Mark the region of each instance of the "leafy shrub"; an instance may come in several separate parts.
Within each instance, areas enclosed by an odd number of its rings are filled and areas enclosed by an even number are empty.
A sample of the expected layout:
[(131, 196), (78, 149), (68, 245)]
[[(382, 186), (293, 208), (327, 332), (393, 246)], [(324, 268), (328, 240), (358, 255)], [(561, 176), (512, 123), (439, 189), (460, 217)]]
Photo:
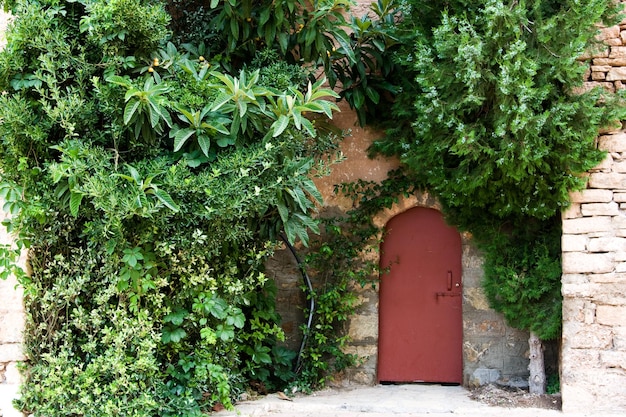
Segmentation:
[[(283, 338), (273, 300), (275, 290), (263, 272), (264, 261), (271, 255), (282, 230), (291, 242), (309, 243), (309, 233), (320, 230), (312, 215), (322, 199), (310, 176), (325, 172), (324, 156), (338, 140), (323, 124), (338, 108), (326, 98), (339, 98), (320, 81), (296, 86), (264, 85), (259, 71), (243, 68), (227, 73), (220, 56), (211, 55), (203, 44), (178, 46), (169, 41), (169, 20), (162, 3), (149, 0), (89, 1), (23, 0), (3, 3), (16, 15), (7, 32), (8, 45), (0, 54), (0, 118), (0, 190), (13, 217), (5, 223), (21, 247), (29, 248), (30, 275), (20, 274), (28, 317), (25, 344), (29, 359), (18, 407), (35, 415), (198, 416), (220, 403), (228, 407), (251, 378), (272, 387), (279, 387), (292, 378), (291, 365), (294, 355), (276, 345)], [(14, 250), (4, 247), (2, 264), (13, 270)], [(277, 77), (299, 73), (293, 66), (276, 66)]]
[(581, 174), (601, 161), (603, 153), (594, 146), (599, 129), (624, 115), (621, 101), (599, 88), (579, 95), (572, 92), (582, 85), (585, 68), (577, 59), (593, 44), (598, 22), (614, 23), (619, 5), (600, 0), (587, 2), (542, 0), (506, 2), (500, 0), (431, 2), (418, 0), (402, 1), (403, 18), (395, 34), (402, 46), (396, 56), (401, 69), (396, 82), (404, 88), (394, 104), (393, 124), (386, 139), (376, 146), (378, 151), (399, 157), (407, 173), (418, 185), (438, 198), (450, 223), (472, 232), (479, 246), (486, 250), (485, 283), (494, 306), (503, 312), (513, 325), (540, 331), (544, 337), (555, 337), (560, 325), (559, 293), (558, 288), (559, 234), (554, 232), (553, 221), (569, 203), (569, 191), (583, 187), (586, 181)]

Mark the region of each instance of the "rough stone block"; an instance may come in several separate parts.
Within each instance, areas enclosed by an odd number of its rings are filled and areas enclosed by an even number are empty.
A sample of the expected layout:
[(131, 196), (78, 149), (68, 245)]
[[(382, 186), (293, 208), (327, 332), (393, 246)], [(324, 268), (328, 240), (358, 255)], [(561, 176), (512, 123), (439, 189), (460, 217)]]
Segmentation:
[(600, 354), (600, 363), (602, 367), (609, 368), (626, 370), (626, 351), (601, 351)]
[(609, 39), (615, 38), (619, 38), (621, 33), (620, 30), (621, 30), (619, 25), (613, 25), (615, 26), (601, 28), (597, 36), (596, 34), (596, 39), (602, 41)]
[(589, 177), (589, 187), (592, 188), (604, 189), (619, 190), (626, 190), (626, 174), (622, 173), (611, 173), (597, 172), (595, 173), (591, 173)]
[(596, 399), (594, 394), (590, 392), (587, 386), (582, 386), (574, 381), (570, 382), (565, 380), (562, 374), (562, 380), (560, 385), (562, 397), (562, 411), (564, 414), (573, 413), (578, 413), (585, 410), (593, 410), (595, 401)]
[(365, 340), (369, 338), (378, 339), (378, 317), (370, 315), (357, 315), (350, 318), (349, 331), (349, 335), (352, 340), (357, 341)]
[(478, 368), (472, 373), (472, 377), (470, 383), (471, 386), (481, 386), (496, 382), (501, 376), (501, 372), (496, 369), (482, 368)]
[(6, 365), (5, 374), (5, 383), (10, 384), (15, 384), (19, 385), (22, 381), (21, 375), (17, 366), (17, 362), (11, 362)]
[(15, 343), (8, 343), (0, 345), (0, 363), (5, 362), (3, 363), (9, 362), (20, 361), (27, 360), (23, 352), (21, 344)]
[(567, 360), (563, 360), (562, 368), (563, 372), (568, 373), (571, 371), (575, 372), (582, 367), (589, 369), (598, 369), (602, 367), (600, 356), (600, 351), (593, 349), (569, 349), (567, 352)]
[[(585, 301), (581, 299), (578, 307), (574, 307), (569, 298), (567, 302), (568, 306), (563, 308), (563, 317), (567, 317), (568, 324), (563, 327), (567, 328), (569, 333), (575, 332), (581, 329), (580, 325), (587, 325), (595, 323), (596, 304), (590, 301)], [(568, 340), (566, 336), (563, 337)]]
[(607, 274), (596, 274), (588, 275), (588, 277), (591, 282), (604, 283), (622, 283), (626, 282), (626, 273), (609, 273)]
[(605, 237), (601, 238), (593, 238), (588, 240), (587, 247), (588, 252), (613, 252), (626, 251), (626, 238), (620, 237)]
[(626, 152), (626, 133), (621, 132), (616, 134), (610, 135), (603, 135), (598, 138), (598, 147), (609, 152)]
[(599, 57), (594, 59), (593, 60), (593, 64), (597, 65), (602, 66), (606, 65), (616, 67), (626, 66), (626, 57), (624, 58), (613, 58), (611, 59), (607, 57)]
[[(606, 76), (606, 80), (609, 81), (626, 80), (626, 68), (622, 67), (612, 67), (612, 69), (608, 72)], [(611, 56), (611, 58), (616, 58), (616, 56)]]
[(581, 212), (583, 216), (614, 216), (619, 215), (619, 207), (618, 203), (614, 202), (607, 203), (589, 203), (581, 204)]
[(562, 235), (561, 244), (563, 252), (583, 252), (586, 250), (586, 246), (588, 239), (585, 235)]
[(615, 264), (615, 267), (614, 272), (619, 273), (621, 273), (626, 272), (626, 262), (619, 262)]
[(613, 230), (612, 218), (608, 216), (598, 216), (600, 217), (587, 218), (567, 219), (563, 220), (563, 234), (582, 234), (594, 232), (604, 232)]
[(591, 275), (585, 274), (563, 274), (561, 280), (561, 282), (563, 286), (571, 284), (576, 285), (589, 284)]
[(561, 290), (563, 297), (574, 298), (592, 298), (601, 287), (601, 286), (605, 284), (593, 284), (589, 283), (573, 284), (563, 283)]
[(589, 273), (606, 273), (614, 271), (614, 258), (612, 254), (608, 253), (597, 253), (567, 252), (562, 254), (562, 268), (564, 274)]
[(613, 340), (613, 348), (620, 351), (626, 351), (626, 327), (614, 327), (613, 330), (614, 335)]
[[(595, 324), (581, 325), (578, 329), (569, 329), (573, 332), (567, 333), (567, 337), (570, 347), (574, 349), (610, 349), (613, 341), (613, 334), (610, 327)], [(565, 330), (562, 334), (566, 335)], [(596, 318), (597, 316), (597, 309), (596, 311)], [(600, 305), (596, 308), (599, 309)]]
[[(613, 201), (613, 192), (609, 190), (599, 189), (586, 189), (584, 190), (570, 193), (570, 198), (571, 202), (576, 203), (607, 203)], [(608, 157), (612, 159), (609, 154)], [(626, 192), (625, 194), (624, 194), (626, 199)]]
[[(626, 305), (622, 305), (618, 306), (614, 305), (597, 305), (596, 316), (597, 323), (604, 325), (611, 326), (626, 326)], [(622, 301), (626, 304), (626, 300)]]
[(592, 71), (591, 74), (591, 79), (595, 81), (601, 81), (606, 80), (607, 74), (607, 72), (602, 72)]
[(625, 202), (626, 202), (626, 193), (613, 193), (613, 200), (620, 203)]
[(13, 407), (12, 400), (19, 397), (19, 385), (13, 384), (0, 384), (0, 409), (2, 417), (24, 417), (24, 415)]
[(626, 171), (626, 161), (621, 161), (619, 162), (614, 162), (611, 167), (611, 169), (613, 172), (620, 173), (625, 173)]
[(481, 310), (485, 311), (490, 310), (489, 303), (486, 297), (482, 288), (479, 287), (475, 288), (465, 288), (463, 293), (463, 297), (465, 304), (477, 310)]
[(609, 58), (621, 58), (626, 57), (626, 47), (622, 46), (611, 46), (610, 49)]
[(563, 219), (567, 219), (580, 218), (582, 217), (582, 215), (580, 207), (581, 205), (577, 203), (573, 203), (563, 211), (562, 216)]
[(591, 67), (591, 71), (594, 72), (604, 72), (604, 73), (608, 72), (611, 68), (611, 66), (607, 65), (592, 65)]
[(0, 310), (0, 344), (9, 343), (21, 343), (23, 339), (22, 333), (23, 333), (25, 318), (25, 313), (20, 310)]
[(561, 385), (564, 414), (573, 413), (579, 415), (600, 416), (605, 417), (622, 415), (626, 407), (626, 375), (623, 371), (615, 369), (586, 369), (581, 367), (579, 370), (575, 371), (563, 378)]

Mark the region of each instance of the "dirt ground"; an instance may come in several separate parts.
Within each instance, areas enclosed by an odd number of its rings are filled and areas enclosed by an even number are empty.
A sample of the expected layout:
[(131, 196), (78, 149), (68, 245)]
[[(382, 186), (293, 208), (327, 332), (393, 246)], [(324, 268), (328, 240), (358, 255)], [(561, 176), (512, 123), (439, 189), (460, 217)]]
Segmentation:
[(486, 386), (471, 391), (459, 386), (448, 386), (421, 384), (409, 384), (407, 385), (379, 385), (371, 387), (347, 387), (328, 389), (310, 395), (298, 394), (288, 398), (280, 393), (271, 394), (252, 400), (240, 401), (232, 411), (225, 410), (214, 413), (216, 417), (389, 417), (441, 417), (445, 416), (482, 417), (588, 417), (613, 417), (613, 415), (592, 413), (563, 414), (560, 410), (561, 400), (559, 395), (531, 395), (527, 391), (503, 389), (495, 386)]
[(531, 394), (526, 390), (515, 388), (503, 388), (492, 385), (487, 385), (473, 389), (469, 391), (469, 398), (482, 403), (492, 406), (520, 408), (536, 408), (554, 410), (560, 410), (562, 402), (560, 394), (546, 395)]

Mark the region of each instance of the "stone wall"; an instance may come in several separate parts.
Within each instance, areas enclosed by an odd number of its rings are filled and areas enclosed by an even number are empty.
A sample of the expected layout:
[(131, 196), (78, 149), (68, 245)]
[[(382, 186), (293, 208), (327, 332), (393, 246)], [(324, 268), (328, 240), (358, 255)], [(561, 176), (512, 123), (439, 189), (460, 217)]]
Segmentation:
[[(481, 256), (471, 242), (471, 236), (464, 234), (462, 238), (463, 296), (463, 382), (467, 387), (498, 381), (504, 384), (523, 384), (528, 375), (528, 334), (508, 327), (502, 316), (489, 308), (481, 286), (483, 273)], [(373, 140), (381, 136), (381, 132), (356, 126), (356, 116), (344, 103), (334, 122), (339, 128), (351, 130), (351, 135), (340, 145), (346, 160), (332, 168), (331, 176), (316, 181), (325, 201), (324, 213), (341, 214), (352, 208), (352, 201), (333, 192), (335, 184), (358, 180), (382, 181), (388, 171), (399, 166), (396, 160), (380, 159), (372, 160), (368, 158), (366, 150)], [(339, 376), (345, 384), (372, 384), (376, 382), (378, 342), (378, 293), (376, 287), (357, 288), (361, 305), (356, 314), (349, 321), (345, 330), (351, 338), (347, 351), (364, 359), (362, 365)], [(299, 327), (305, 320), (301, 312), (306, 302), (301, 289), (302, 279), (292, 255), (286, 249), (277, 252), (275, 257), (267, 263), (267, 274), (275, 279), (278, 289), (277, 305), (283, 320), (282, 326), (286, 333), (288, 346), (293, 349), (299, 349), (302, 337)], [(403, 199), (392, 208), (381, 213), (374, 219), (377, 226), (382, 227), (393, 217), (413, 207), (419, 206), (440, 209), (437, 201), (425, 193)], [(554, 360), (557, 355), (548, 355)], [(553, 372), (556, 366), (551, 362)]]
[[(4, 280), (0, 280), (0, 324), (0, 416), (6, 417), (21, 416), (23, 415), (13, 408), (11, 402), (16, 397), (21, 379), (17, 366), (18, 362), (26, 359), (22, 351), (22, 331), (24, 327), (24, 310), (22, 300), (23, 294), (14, 277)], [(5, 232), (3, 226), (0, 231), (0, 244), (11, 244), (11, 238)]]
[[(603, 162), (589, 172), (587, 189), (571, 194), (572, 205), (563, 215), (562, 260), (563, 266), (562, 289), (563, 297), (563, 326), (561, 384), (564, 411), (603, 413), (608, 412), (626, 412), (626, 130), (617, 122), (613, 130), (609, 129), (598, 138), (598, 146), (608, 153)], [(602, 29), (601, 38), (608, 47), (589, 55), (590, 66), (585, 88), (601, 85), (611, 91), (622, 89), (626, 80), (626, 20), (620, 25)]]

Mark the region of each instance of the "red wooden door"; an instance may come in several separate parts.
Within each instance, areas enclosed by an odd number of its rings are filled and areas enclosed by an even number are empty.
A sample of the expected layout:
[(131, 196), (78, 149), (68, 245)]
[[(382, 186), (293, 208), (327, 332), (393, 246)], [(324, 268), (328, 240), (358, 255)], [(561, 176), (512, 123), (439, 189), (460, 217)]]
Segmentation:
[(378, 382), (415, 382), (462, 383), (462, 316), (461, 283), (461, 239), (457, 230), (447, 225), (439, 211), (426, 208), (413, 208), (391, 219), (386, 226), (386, 235), (381, 248), (381, 267), (390, 268), (388, 273), (381, 273), (379, 316)]

